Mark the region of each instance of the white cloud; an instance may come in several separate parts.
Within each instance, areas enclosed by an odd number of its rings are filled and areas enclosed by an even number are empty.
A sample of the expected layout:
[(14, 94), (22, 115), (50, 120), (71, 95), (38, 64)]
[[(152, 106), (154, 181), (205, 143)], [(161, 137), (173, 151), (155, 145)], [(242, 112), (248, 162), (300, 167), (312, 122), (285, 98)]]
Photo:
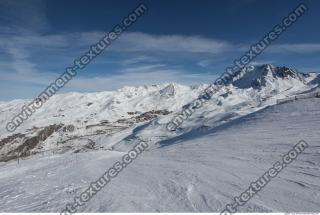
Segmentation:
[[(208, 38), (194, 35), (193, 36), (175, 35), (155, 35), (138, 32), (124, 32), (123, 35), (107, 49), (120, 52), (143, 52), (150, 51), (155, 52), (159, 51), (164, 52), (173, 52), (196, 53), (202, 53), (217, 54), (227, 52), (233, 52), (246, 51), (250, 48), (250, 44), (233, 44), (227, 41), (223, 41), (212, 38)], [(302, 53), (306, 54), (320, 52), (320, 43), (285, 43), (283, 44), (272, 45), (266, 49), (266, 52), (275, 53)], [(101, 39), (106, 32), (84, 32), (79, 34), (79, 43), (86, 44), (91, 44), (95, 43)]]
[(158, 70), (162, 68), (165, 68), (165, 65), (163, 64), (151, 64), (149, 65), (143, 65), (135, 67), (131, 67), (123, 69), (122, 72), (123, 73), (132, 73), (137, 72), (142, 73), (151, 72), (155, 70)]
[(142, 63), (154, 63), (159, 61), (158, 59), (154, 57), (146, 56), (143, 55), (141, 56), (136, 57), (123, 60), (122, 63), (123, 66), (128, 66), (133, 64)]
[[(104, 67), (112, 72), (104, 76), (102, 75), (88, 78), (81, 75), (81, 74), (69, 83), (64, 91), (91, 91), (110, 90), (119, 88), (125, 85), (135, 85), (152, 84), (166, 82), (177, 82), (185, 84), (193, 84), (213, 82), (217, 76), (210, 74), (199, 74), (196, 72), (184, 71), (176, 68), (178, 63), (174, 60), (178, 58), (183, 59), (187, 52), (192, 62), (197, 62), (198, 65), (207, 69), (214, 65), (219, 64), (232, 52), (237, 52), (240, 50), (232, 47), (242, 47), (242, 45), (233, 45), (227, 42), (198, 36), (166, 35), (152, 35), (139, 32), (125, 32), (121, 37), (110, 46), (107, 50), (110, 54), (115, 54), (115, 58), (110, 60), (119, 67), (123, 69), (116, 68), (112, 70), (107, 66)], [(4, 35), (0, 35), (0, 50), (2, 55), (7, 55), (8, 59), (0, 59), (0, 81), (8, 81), (24, 88), (28, 85), (48, 85), (61, 74), (53, 74), (46, 70), (40, 71), (37, 64), (34, 60), (37, 53), (45, 57), (49, 51), (55, 54), (59, 57), (62, 55), (69, 55), (72, 64), (73, 57), (77, 57), (87, 50), (90, 45), (97, 42), (104, 34), (101, 32), (85, 32), (77, 34), (66, 34), (46, 35), (34, 34), (14, 35), (10, 37)], [(269, 51), (276, 54), (291, 53), (313, 53), (320, 52), (320, 44), (280, 44), (269, 47)], [(53, 55), (53, 59), (49, 59), (52, 64), (47, 66), (54, 66), (60, 62)], [(101, 56), (92, 63), (109, 61)], [(267, 62), (252, 62), (256, 64), (272, 63), (272, 60)], [(172, 58), (171, 64), (162, 60)], [(100, 73), (104, 68), (100, 64)], [(64, 67), (70, 66), (68, 65), (61, 65)], [(44, 89), (39, 88), (39, 92)], [(156, 53), (164, 53), (159, 55)]]
[[(106, 49), (117, 57), (108, 60), (124, 69), (120, 71), (113, 71), (105, 76), (85, 77), (80, 74), (68, 84), (64, 90), (81, 91), (95, 91), (116, 89), (128, 85), (140, 85), (167, 82), (177, 82), (185, 84), (193, 84), (213, 82), (218, 76), (209, 73), (205, 74), (193, 73), (179, 69), (175, 66), (166, 65), (162, 59), (172, 58), (173, 63), (179, 56), (184, 59), (185, 54), (189, 54), (194, 62), (198, 62), (199, 66), (207, 68), (217, 63), (217, 59), (223, 58), (232, 52), (237, 53), (241, 50), (245, 51), (250, 47), (242, 44), (233, 44), (229, 42), (196, 35), (155, 35), (139, 32), (125, 32)], [(25, 95), (25, 91), (30, 88), (34, 91), (39, 88), (39, 92), (43, 90), (40, 86), (48, 85), (61, 74), (50, 73), (47, 69), (43, 71), (38, 69), (41, 63), (34, 60), (39, 55), (47, 57), (50, 51), (52, 59), (48, 59), (51, 65), (41, 65), (43, 69), (61, 63), (61, 56), (67, 56), (72, 60), (85, 52), (90, 45), (99, 41), (107, 32), (98, 31), (54, 34), (42, 34), (50, 27), (46, 15), (46, 1), (38, 0), (20, 1), (0, 0), (0, 46), (0, 52), (3, 57), (0, 61), (0, 81), (7, 84), (6, 88), (2, 85), (1, 90), (7, 93), (10, 89), (15, 91), (12, 95)], [(320, 52), (320, 44), (303, 43), (301, 44), (282, 44), (270, 46), (267, 51), (275, 54), (292, 53), (307, 54)], [(92, 64), (109, 61), (101, 56), (95, 60)], [(24, 92), (19, 93), (16, 89), (23, 89)], [(201, 61), (199, 56), (204, 57)], [(66, 67), (70, 65), (62, 65)], [(10, 85), (14, 85), (9, 89)]]
[[(111, 50), (125, 52), (153, 51), (170, 52), (178, 52), (201, 53), (214, 53), (214, 54), (230, 50), (233, 47), (228, 42), (194, 35), (195, 36), (171, 35), (156, 35), (148, 34), (140, 32), (125, 32), (107, 49)], [(79, 34), (79, 40), (81, 43), (92, 44), (97, 42), (103, 37), (106, 32), (84, 32)]]
[(205, 67), (209, 66), (212, 62), (212, 60), (202, 60), (198, 62), (197, 65), (202, 66), (200, 67)]
[[(8, 55), (9, 59), (0, 59), (0, 81), (14, 81), (18, 83), (47, 84), (54, 80), (54, 74), (50, 73), (47, 71), (38, 71), (36, 63), (32, 60), (34, 56), (36, 49), (41, 55), (46, 55), (48, 50), (66, 47), (68, 43), (66, 38), (61, 35), (46, 35), (47, 36), (27, 33), (23, 35), (14, 35), (10, 37), (6, 35), (0, 35), (0, 48), (1, 52)], [(54, 59), (51, 61), (54, 63)]]
[(290, 53), (307, 54), (316, 53), (320, 52), (320, 44), (318, 43), (302, 43), (298, 44), (285, 44), (273, 45), (269, 47), (266, 51), (272, 53)]
[(199, 36), (193, 36), (171, 35), (152, 35), (139, 32), (135, 32), (131, 33), (124, 33), (119, 39), (116, 44), (112, 49), (119, 51), (151, 51), (174, 52), (178, 52), (201, 53), (220, 53), (231, 49), (232, 45), (224, 41), (220, 41), (215, 39), (206, 38)]

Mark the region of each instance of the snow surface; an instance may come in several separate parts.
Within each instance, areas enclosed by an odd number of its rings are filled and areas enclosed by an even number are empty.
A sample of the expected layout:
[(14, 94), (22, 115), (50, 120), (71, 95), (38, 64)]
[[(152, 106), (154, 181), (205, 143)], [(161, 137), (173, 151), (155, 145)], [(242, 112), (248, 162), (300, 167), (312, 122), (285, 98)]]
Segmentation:
[[(320, 156), (319, 133), (320, 98), (306, 99), (284, 104), (276, 105), (276, 100), (317, 89), (319, 78), (314, 75), (303, 75), (290, 70), (267, 65), (253, 69), (252, 73), (238, 79), (251, 77), (246, 82), (255, 83), (246, 86), (234, 84), (224, 87), (199, 109), (174, 132), (166, 131), (166, 124), (180, 111), (181, 107), (199, 96), (208, 85), (185, 86), (174, 83), (149, 86), (127, 87), (111, 92), (89, 93), (71, 93), (54, 96), (16, 131), (29, 137), (36, 136), (39, 128), (55, 124), (73, 125), (76, 130), (68, 132), (58, 130), (32, 150), (35, 154), (21, 159), (19, 164), (14, 160), (0, 163), (0, 212), (60, 212), (68, 202), (85, 190), (91, 181), (97, 180), (105, 171), (138, 141), (143, 140), (149, 143), (150, 148), (115, 178), (111, 183), (79, 211), (88, 212), (219, 212), (254, 181), (295, 145), (301, 139), (307, 140), (310, 147), (244, 206), (239, 209), (245, 212), (255, 211), (264, 212), (315, 212), (320, 210), (320, 177), (319, 172)], [(3, 126), (30, 101), (22, 100), (0, 103), (0, 121)], [(23, 138), (0, 147), (0, 155), (4, 156), (24, 142)], [(141, 114), (160, 110), (167, 110), (169, 114), (159, 114), (154, 118), (138, 121), (132, 120)], [(11, 135), (2, 126), (0, 130), (0, 140)], [(94, 147), (89, 149), (84, 146), (94, 141)]]
[[(121, 173), (96, 196), (83, 207), (81, 211), (96, 212), (220, 212), (226, 204), (231, 202), (233, 197), (237, 196), (247, 188), (250, 183), (261, 175), (287, 152), (302, 138), (309, 143), (309, 148), (275, 178), (246, 205), (241, 207), (241, 211), (278, 212), (315, 212), (320, 210), (320, 146), (319, 142), (320, 108), (320, 99), (308, 99), (266, 108), (262, 110), (208, 131), (201, 132), (194, 135), (185, 135), (169, 142), (161, 143), (143, 154)], [(35, 156), (23, 161), (18, 165), (16, 161), (1, 163), (0, 212), (58, 212), (64, 207), (66, 202), (71, 202), (74, 196), (86, 188), (91, 181), (95, 180), (118, 159), (124, 153), (105, 151), (94, 151), (75, 154), (70, 153), (48, 156)]]

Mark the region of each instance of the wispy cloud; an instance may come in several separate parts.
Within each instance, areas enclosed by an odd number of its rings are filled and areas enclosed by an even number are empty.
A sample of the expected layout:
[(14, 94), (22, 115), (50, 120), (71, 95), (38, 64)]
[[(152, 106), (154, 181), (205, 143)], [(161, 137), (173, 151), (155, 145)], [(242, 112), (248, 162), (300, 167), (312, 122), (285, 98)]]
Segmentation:
[(140, 63), (155, 63), (159, 61), (160, 60), (155, 57), (147, 56), (142, 55), (142, 56), (135, 57), (127, 59), (122, 60), (121, 62), (123, 66), (128, 66)]
[(212, 60), (202, 60), (198, 62), (197, 65), (202, 66), (200, 67), (205, 67), (209, 66), (212, 62)]
[(1, 54), (0, 63), (0, 81), (13, 83), (19, 86), (31, 84), (45, 84), (54, 76), (47, 71), (39, 71), (37, 68), (37, 64), (34, 60), (36, 54), (46, 55), (47, 50), (51, 50), (60, 47), (60, 48), (64, 47), (68, 44), (65, 39), (65, 35), (46, 35), (42, 34), (48, 29), (48, 23), (46, 15), (46, 2), (39, 0), (22, 1), (22, 0), (13, 1), (9, 0), (0, 0), (0, 50)]
[[(247, 51), (250, 46), (246, 41), (240, 44), (229, 41), (197, 35), (187, 35), (177, 34), (159, 35), (140, 32), (125, 32), (101, 55), (92, 62), (86, 69), (85, 73), (81, 73), (67, 85), (64, 91), (95, 91), (116, 89), (126, 85), (135, 85), (154, 84), (164, 82), (177, 82), (185, 84), (192, 84), (213, 82), (219, 73), (223, 72), (228, 63), (232, 63), (234, 56), (240, 57), (242, 51)], [(100, 40), (107, 32), (100, 31), (80, 32), (61, 32), (57, 29), (50, 29), (50, 24), (47, 17), (47, 1), (39, 0), (31, 0), (27, 1), (21, 0), (0, 0), (0, 98), (4, 96), (20, 97), (30, 95), (37, 95), (47, 85), (54, 81), (73, 60), (88, 50), (89, 46)], [(259, 60), (251, 64), (272, 63), (280, 57), (289, 54), (312, 54), (320, 52), (320, 43), (286, 43), (271, 46), (265, 51), (272, 54), (269, 62), (259, 56)], [(243, 5), (234, 0), (234, 6), (230, 12), (234, 13), (240, 10)], [(245, 5), (251, 4), (253, 0), (246, 0)], [(48, 32), (58, 32), (52, 35)], [(8, 91), (14, 91), (9, 95)], [(221, 71), (216, 71), (217, 67)], [(317, 65), (308, 65), (314, 67)]]
[(180, 52), (203, 53), (220, 53), (231, 49), (232, 45), (224, 41), (220, 41), (215, 39), (206, 38), (199, 36), (193, 36), (171, 35), (152, 35), (139, 32), (125, 34), (120, 38), (118, 44), (114, 48), (115, 50), (120, 51), (151, 51), (174, 52)]
[(0, 58), (0, 80), (21, 82), (39, 84), (44, 84), (50, 80), (49, 78), (54, 78), (53, 74), (49, 74), (48, 71), (39, 71), (37, 68), (37, 64), (32, 60), (35, 56), (37, 51), (44, 54), (46, 53), (46, 50), (64, 47), (67, 45), (66, 41), (63, 36), (53, 35), (46, 36), (34, 35), (35, 34), (29, 35), (28, 34), (24, 36), (13, 36), (9, 38), (4, 36), (0, 36), (0, 43), (1, 41), (0, 50), (4, 53), (6, 53), (8, 59), (2, 60)]
[(295, 43), (297, 44), (282, 44), (270, 46), (267, 50), (267, 52), (274, 53), (293, 53), (304, 54), (319, 53), (320, 51), (320, 43), (299, 43), (301, 44)]
[[(203, 53), (215, 53), (213, 54), (224, 52), (232, 49), (232, 44), (228, 43), (228, 42), (210, 38), (203, 37), (195, 35), (194, 36), (174, 35), (156, 35), (148, 34), (140, 32), (127, 32), (121, 36), (109, 49), (114, 51), (129, 52), (154, 51), (169, 52), (180, 52)], [(103, 32), (85, 32), (80, 34), (79, 41), (83, 43), (93, 43), (99, 40), (104, 34)]]
[[(129, 32), (124, 34), (106, 50), (108, 56), (100, 56), (91, 63), (99, 66), (99, 74), (91, 71), (89, 66), (90, 75), (79, 75), (67, 85), (63, 92), (72, 91), (92, 91), (113, 90), (126, 85), (134, 85), (155, 84), (165, 82), (177, 82), (185, 84), (193, 84), (213, 82), (224, 69), (224, 62), (231, 54), (237, 55), (243, 44), (234, 44), (224, 41), (196, 36), (170, 35), (154, 35), (138, 32)], [(73, 59), (81, 55), (92, 44), (103, 36), (103, 32), (85, 32), (81, 33), (46, 35), (34, 33), (26, 33), (22, 35), (14, 35), (10, 37), (0, 34), (0, 44), (1, 56), (5, 54), (6, 58), (0, 58), (0, 82), (8, 81), (12, 84), (19, 86), (23, 89), (32, 84), (32, 89), (36, 89), (40, 91), (32, 93), (35, 95), (41, 91), (43, 87), (55, 80), (65, 67), (72, 63)], [(269, 47), (270, 51), (275, 56), (285, 53), (302, 53), (311, 54), (320, 51), (320, 44), (280, 44)], [(62, 70), (54, 73), (47, 68), (51, 66), (58, 66)], [(63, 56), (69, 57), (70, 61), (65, 64), (60, 64)], [(261, 64), (275, 62), (260, 60), (251, 64)], [(209, 69), (214, 69), (218, 66), (223, 69), (211, 73)], [(42, 58), (48, 61), (48, 65), (43, 65)], [(196, 70), (187, 66), (188, 63), (196, 67)], [(110, 56), (118, 56), (110, 60)], [(25, 91), (20, 93), (25, 96)], [(44, 66), (44, 70), (38, 68)], [(41, 61), (37, 60), (41, 56)], [(33, 86), (42, 86), (38, 88)], [(105, 64), (102, 62), (110, 62)]]

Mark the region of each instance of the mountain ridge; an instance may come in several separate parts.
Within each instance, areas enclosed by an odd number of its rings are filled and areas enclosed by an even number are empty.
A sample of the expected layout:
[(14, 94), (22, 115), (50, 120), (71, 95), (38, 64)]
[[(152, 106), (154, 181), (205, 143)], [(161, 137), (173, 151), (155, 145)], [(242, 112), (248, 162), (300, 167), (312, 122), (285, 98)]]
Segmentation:
[[(248, 73), (240, 71), (232, 84), (223, 87), (208, 101), (192, 115), (190, 119), (186, 120), (176, 132), (168, 132), (165, 125), (187, 104), (198, 97), (210, 85), (204, 84), (196, 86), (187, 86), (174, 83), (166, 83), (157, 85), (132, 87), (127, 86), (115, 91), (110, 91), (94, 93), (71, 93), (55, 95), (39, 110), (18, 128), (14, 134), (9, 134), (4, 128), (0, 129), (0, 153), (4, 158), (10, 156), (14, 158), (18, 156), (16, 152), (26, 155), (48, 150), (56, 150), (65, 147), (67, 151), (82, 151), (114, 148), (118, 146), (122, 151), (124, 143), (136, 138), (144, 139), (155, 144), (197, 129), (208, 129), (257, 111), (268, 106), (277, 104), (277, 100), (307, 92), (319, 87), (319, 75), (302, 73), (285, 67), (278, 67), (268, 64), (253, 67)], [(0, 123), (5, 124), (16, 114), (21, 110), (22, 106), (28, 104), (29, 100), (18, 100), (9, 102), (0, 103)], [(43, 139), (38, 136), (52, 128), (57, 128)], [(34, 147), (27, 147), (26, 144), (31, 142)], [(91, 142), (95, 142), (95, 147), (91, 147)], [(22, 146), (26, 146), (25, 152)]]

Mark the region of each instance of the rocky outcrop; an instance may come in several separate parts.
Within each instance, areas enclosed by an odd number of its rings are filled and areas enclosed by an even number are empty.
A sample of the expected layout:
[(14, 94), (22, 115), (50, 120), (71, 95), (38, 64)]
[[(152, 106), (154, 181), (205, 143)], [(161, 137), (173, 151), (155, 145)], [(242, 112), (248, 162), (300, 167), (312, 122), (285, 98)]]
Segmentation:
[(18, 158), (19, 157), (24, 157), (28, 156), (32, 154), (32, 150), (38, 146), (54, 133), (63, 127), (63, 123), (58, 125), (54, 124), (43, 128), (36, 133), (36, 135), (31, 137), (27, 138), (22, 134), (16, 134), (1, 140), (1, 144), (12, 144), (18, 138), (22, 139), (23, 138), (22, 144), (21, 144), (16, 148), (7, 153), (8, 154), (0, 158), (0, 161), (7, 161)]
[(163, 96), (170, 97), (175, 95), (175, 89), (173, 84), (169, 84), (168, 86), (161, 90), (160, 91), (160, 95)]
[[(146, 112), (142, 113), (138, 112), (128, 112), (128, 115), (137, 115), (135, 116), (125, 119), (120, 119), (116, 121), (116, 123), (127, 124), (137, 123), (145, 121), (148, 121), (154, 119), (159, 115), (167, 115), (171, 113), (170, 111), (166, 110), (153, 110)], [(136, 114), (140, 114), (138, 115)]]
[(15, 134), (5, 138), (1, 140), (0, 141), (0, 151), (4, 145), (9, 144), (15, 142), (16, 142), (20, 139), (24, 138), (26, 136), (23, 134), (17, 133), (19, 134)]

